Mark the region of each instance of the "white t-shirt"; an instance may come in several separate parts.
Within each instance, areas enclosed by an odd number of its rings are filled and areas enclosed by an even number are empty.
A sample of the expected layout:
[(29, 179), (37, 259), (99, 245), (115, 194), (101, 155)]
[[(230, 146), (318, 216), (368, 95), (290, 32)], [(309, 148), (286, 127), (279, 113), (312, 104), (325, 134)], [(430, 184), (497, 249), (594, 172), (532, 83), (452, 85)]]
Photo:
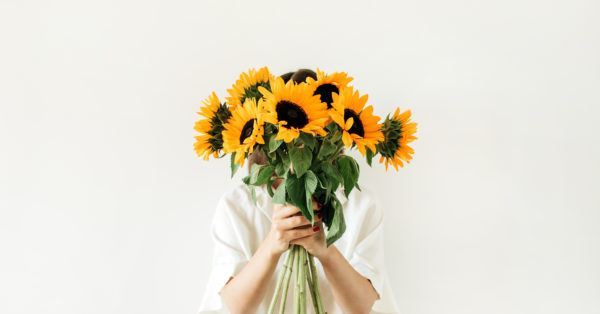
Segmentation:
[[(239, 273), (251, 258), (270, 231), (273, 204), (265, 186), (256, 189), (257, 205), (253, 203), (249, 189), (245, 184), (240, 184), (222, 197), (218, 203), (211, 227), (211, 232), (214, 242), (214, 253), (212, 267), (199, 313), (229, 313), (221, 299), (219, 292), (229, 279)], [(347, 227), (345, 233), (334, 244), (357, 272), (369, 279), (380, 296), (373, 306), (371, 313), (398, 313), (386, 274), (384, 262), (382, 223), (383, 219), (382, 210), (375, 205), (374, 198), (363, 188), (362, 192), (354, 189), (347, 199), (341, 189), (335, 193), (342, 203)], [(315, 259), (319, 280), (319, 285), (325, 310), (330, 314), (343, 313), (335, 302), (321, 265), (317, 259)], [(284, 259), (282, 254), (277, 268), (271, 279), (265, 296), (256, 313), (266, 313), (275, 288), (277, 277)], [(289, 288), (286, 304), (293, 305), (293, 288)], [(310, 314), (313, 310), (311, 298), (307, 296), (307, 308)], [(285, 313), (292, 313), (292, 306), (288, 306)]]

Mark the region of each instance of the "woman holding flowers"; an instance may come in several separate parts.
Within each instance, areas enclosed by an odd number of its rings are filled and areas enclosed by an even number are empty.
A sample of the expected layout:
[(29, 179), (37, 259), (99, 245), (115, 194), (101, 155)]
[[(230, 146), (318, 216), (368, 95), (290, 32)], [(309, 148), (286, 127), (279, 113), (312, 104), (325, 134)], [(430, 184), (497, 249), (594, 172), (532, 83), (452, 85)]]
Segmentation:
[(381, 155), (381, 162), (396, 167), (411, 159), (412, 149), (406, 144), (415, 139), (416, 123), (409, 122), (410, 112), (396, 113), (380, 124), (371, 106), (365, 106), (367, 99), (347, 84), (353, 79), (343, 73), (325, 74), (320, 71), (301, 70), (274, 78), (266, 68), (244, 72), (229, 93), (226, 104), (222, 104), (213, 92), (200, 112), (206, 119), (199, 121), (194, 128), (203, 135), (196, 137), (195, 149), (198, 155), (207, 159), (211, 156), (220, 157), (223, 153), (230, 154), (233, 173), (249, 158), (249, 174), (239, 186), (221, 198), (210, 229), (216, 246), (213, 264), (200, 313), (352, 313), (397, 313), (386, 277), (383, 254), (382, 212), (369, 192), (359, 190), (358, 182), (359, 171), (357, 161), (343, 154), (344, 148), (357, 147), (369, 164), (376, 153)]

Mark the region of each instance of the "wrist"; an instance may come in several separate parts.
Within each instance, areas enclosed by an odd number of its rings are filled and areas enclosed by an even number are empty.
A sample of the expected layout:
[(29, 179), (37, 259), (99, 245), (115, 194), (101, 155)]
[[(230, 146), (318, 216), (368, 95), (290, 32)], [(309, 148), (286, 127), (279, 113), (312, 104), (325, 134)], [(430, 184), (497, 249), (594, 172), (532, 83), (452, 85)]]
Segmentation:
[(272, 245), (264, 242), (262, 248), (265, 256), (271, 261), (278, 261), (282, 253), (282, 252)]
[(266, 252), (269, 256), (270, 257), (274, 259), (279, 259), (280, 257), (286, 250), (280, 242), (276, 240), (274, 235), (271, 231), (263, 243), (262, 247), (263, 246)]
[(317, 256), (316, 254), (315, 256), (320, 261), (322, 265), (328, 264), (337, 249), (333, 244), (328, 247), (324, 247), (326, 248)]

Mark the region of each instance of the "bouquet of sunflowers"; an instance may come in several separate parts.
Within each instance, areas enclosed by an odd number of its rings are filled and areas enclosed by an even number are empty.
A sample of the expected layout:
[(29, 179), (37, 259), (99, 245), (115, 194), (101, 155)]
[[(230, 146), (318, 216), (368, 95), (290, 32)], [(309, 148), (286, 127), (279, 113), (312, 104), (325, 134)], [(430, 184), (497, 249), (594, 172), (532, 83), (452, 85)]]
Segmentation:
[[(380, 123), (380, 118), (373, 114), (373, 107), (366, 105), (369, 96), (362, 95), (349, 84), (353, 79), (343, 72), (326, 74), (317, 68), (316, 76), (310, 69), (275, 77), (264, 67), (258, 70), (252, 69), (242, 74), (230, 90), (225, 103), (221, 102), (213, 91), (199, 113), (205, 118), (195, 123), (195, 130), (202, 134), (196, 137), (195, 152), (206, 161), (211, 156), (220, 158), (230, 153), (232, 176), (251, 154), (258, 150), (263, 152), (267, 160), (266, 164), (253, 164), (248, 175), (243, 180), (249, 187), (255, 199), (255, 187), (265, 185), (274, 203), (295, 205), (309, 221), (314, 222), (313, 199), (322, 205), (323, 222), (327, 228), (327, 246), (331, 245), (344, 234), (345, 226), (342, 205), (335, 193), (341, 187), (347, 197), (354, 188), (360, 189), (358, 184), (359, 166), (355, 159), (344, 154), (344, 149), (356, 147), (371, 167), (373, 157), (380, 155), (379, 163), (385, 163), (386, 171), (390, 164), (397, 170), (412, 159), (413, 149), (407, 145), (415, 139), (416, 123), (410, 121), (411, 111), (402, 112), (398, 109)], [(277, 301), (281, 297), (280, 314), (284, 311), (290, 278), (294, 273), (294, 313), (306, 313), (306, 292), (310, 293), (315, 313), (325, 313), (320, 296), (314, 258), (301, 246), (291, 245), (289, 249), (270, 304), (269, 313), (274, 312)], [(275, 188), (271, 187), (276, 180), (282, 182)]]

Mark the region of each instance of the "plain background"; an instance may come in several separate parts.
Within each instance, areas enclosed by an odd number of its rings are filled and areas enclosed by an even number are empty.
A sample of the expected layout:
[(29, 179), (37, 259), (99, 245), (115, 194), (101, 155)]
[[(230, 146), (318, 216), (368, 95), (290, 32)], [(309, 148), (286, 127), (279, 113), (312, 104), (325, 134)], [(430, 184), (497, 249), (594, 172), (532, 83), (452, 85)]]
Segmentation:
[(349, 72), (359, 90), (370, 95), (369, 101), (381, 117), (397, 108), (410, 109), (419, 125), (414, 162), (400, 171), (384, 171), (383, 165), (362, 166), (361, 184), (374, 192), (384, 210), (388, 272), (401, 313), (419, 314), (460, 313), (600, 313), (600, 107), (600, 1), (397, 1), (391, 2), (301, 1), (14, 1), (0, 0), (0, 313), (87, 313), (194, 313), (200, 302), (209, 269), (212, 246), (208, 228), (218, 197), (240, 181), (229, 179), (228, 159), (204, 162), (193, 153), (193, 127), (201, 102), (213, 89), (222, 99), (241, 71), (267, 65), (276, 75), (302, 67)]

